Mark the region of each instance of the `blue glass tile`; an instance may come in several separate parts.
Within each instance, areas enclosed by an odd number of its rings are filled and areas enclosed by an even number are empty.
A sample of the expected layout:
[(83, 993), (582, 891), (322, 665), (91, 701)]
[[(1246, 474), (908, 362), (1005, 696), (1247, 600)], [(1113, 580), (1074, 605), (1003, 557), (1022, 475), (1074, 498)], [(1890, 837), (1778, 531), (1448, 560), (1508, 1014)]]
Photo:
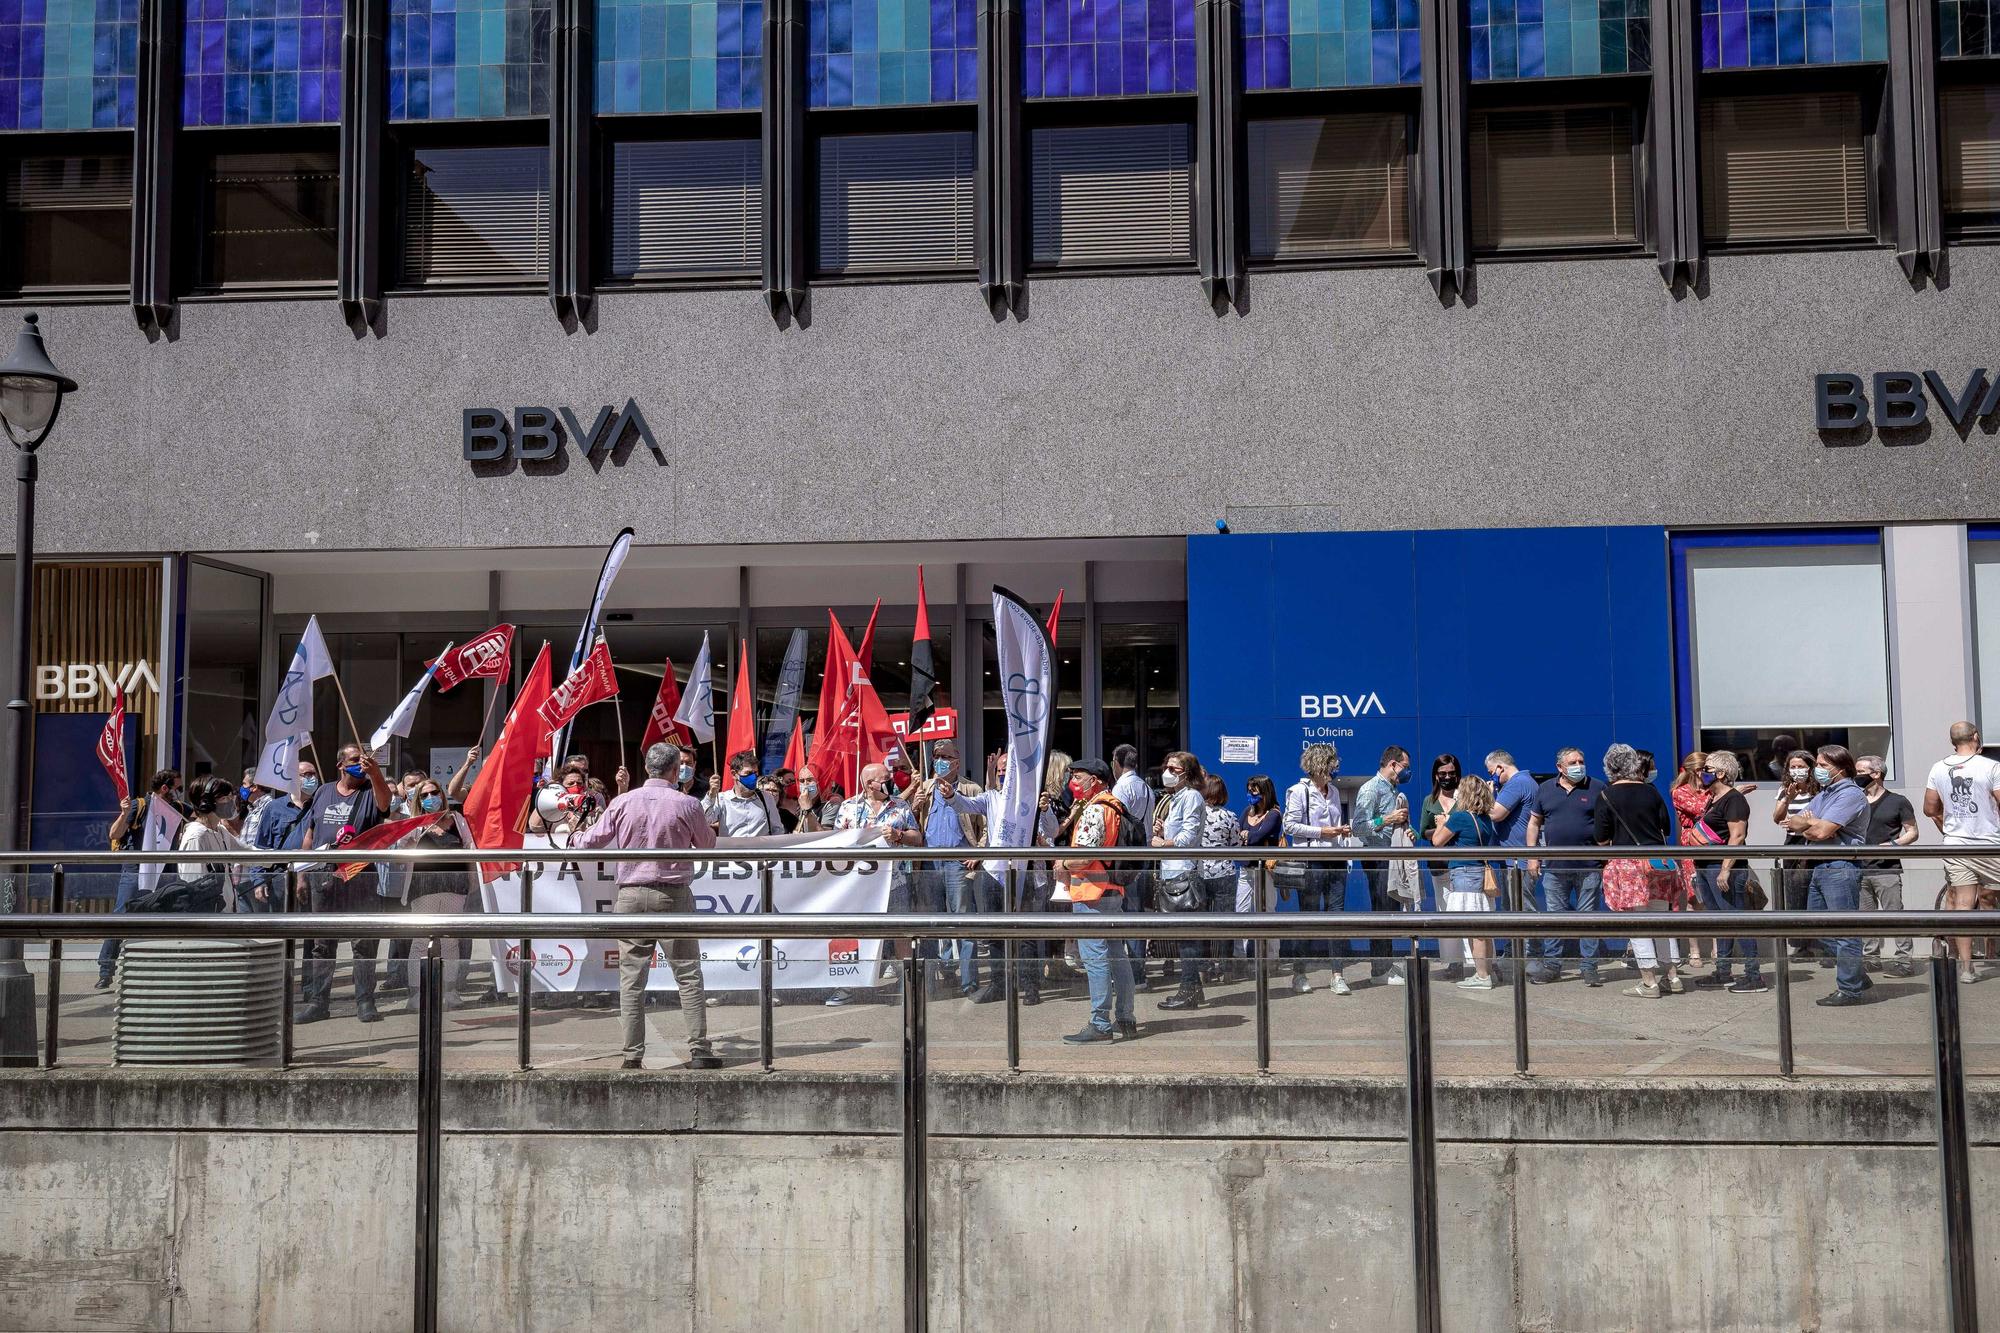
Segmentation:
[[(808, 106), (881, 105), (970, 101), (976, 94), (976, 8), (973, 0), (808, 0), (807, 13), (809, 54), (829, 56), (820, 78), (808, 77)], [(739, 40), (745, 67), (737, 73), (748, 106), (753, 84), (749, 66), (761, 47), (761, 6), (743, 5), (740, 19), (718, 23), (718, 45), (727, 53)], [(1030, 0), (1025, 9), (1030, 48), (1040, 48), (1049, 28), (1053, 4), (1056, 29), (1066, 33), (1069, 27), (1063, 0)], [(683, 0), (665, 0), (670, 9), (684, 7)], [(846, 64), (835, 64), (832, 58), (853, 56)], [(659, 4), (662, 0), (639, 0), (643, 4)], [(961, 65), (969, 74), (961, 80)]]

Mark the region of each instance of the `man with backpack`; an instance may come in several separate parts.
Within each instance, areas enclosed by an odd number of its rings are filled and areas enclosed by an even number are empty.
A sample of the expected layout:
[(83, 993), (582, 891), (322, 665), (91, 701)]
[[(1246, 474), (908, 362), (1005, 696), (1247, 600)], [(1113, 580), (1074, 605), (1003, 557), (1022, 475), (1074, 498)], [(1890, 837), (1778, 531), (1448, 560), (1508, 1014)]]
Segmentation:
[[(1071, 765), (1068, 787), (1077, 804), (1069, 829), (1069, 846), (1096, 854), (1056, 862), (1057, 877), (1065, 882), (1074, 912), (1094, 915), (1122, 912), (1124, 892), (1115, 860), (1103, 857), (1102, 850), (1128, 844), (1123, 827), (1133, 819), (1110, 789), (1111, 771), (1101, 760), (1083, 759)], [(1062, 1038), (1068, 1044), (1093, 1044), (1138, 1036), (1134, 1009), (1134, 985), (1129, 957), (1123, 948), (1112, 948), (1105, 939), (1079, 939), (1076, 946), (1087, 977), (1091, 1004), (1090, 1021), (1080, 1030)]]

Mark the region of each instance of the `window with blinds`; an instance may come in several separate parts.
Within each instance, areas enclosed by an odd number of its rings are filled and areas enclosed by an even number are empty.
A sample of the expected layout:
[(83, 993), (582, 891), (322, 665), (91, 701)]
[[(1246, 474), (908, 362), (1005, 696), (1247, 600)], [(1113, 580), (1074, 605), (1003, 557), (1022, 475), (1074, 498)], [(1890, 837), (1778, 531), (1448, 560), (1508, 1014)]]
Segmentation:
[(1033, 131), (1030, 152), (1032, 262), (1036, 267), (1065, 269), (1104, 266), (1189, 263), (1193, 257), (1193, 203), (1189, 128), (1181, 124), (1041, 128)]
[(332, 282), (335, 278), (338, 193), (338, 165), (335, 151), (304, 150), (268, 152), (219, 152), (208, 159), (202, 193), (204, 213), (199, 266), (201, 285), (210, 289), (239, 286), (283, 286)]
[(617, 280), (701, 276), (739, 276), (756, 273), (760, 263), (761, 166), (757, 139), (618, 142), (613, 151), (609, 272)]
[(1629, 246), (1638, 242), (1634, 194), (1631, 109), (1623, 105), (1476, 110), (1469, 126), (1470, 224), (1474, 248), (1488, 252)]
[(11, 291), (121, 287), (129, 283), (129, 248), (133, 179), (130, 155), (78, 155), (17, 158), (0, 164), (0, 266), (0, 285)]
[(1404, 252), (1411, 250), (1408, 167), (1408, 117), (1400, 113), (1366, 113), (1250, 121), (1248, 128), (1249, 204), (1249, 251), (1254, 260), (1292, 260)]
[(420, 147), (410, 155), (405, 197), (402, 281), (411, 286), (547, 282), (550, 226), (549, 153), (546, 146)]
[(825, 135), (817, 141), (818, 201), (815, 266), (824, 274), (847, 274), (970, 270), (973, 266), (975, 136), (968, 132)]
[(2000, 86), (1948, 86), (1941, 90), (1941, 118), (1943, 193), (1948, 220), (1957, 226), (1985, 229), (2000, 228)]
[(1701, 105), (1700, 143), (1703, 227), (1707, 239), (1724, 244), (1865, 237), (1872, 233), (1864, 115), (1860, 97), (1853, 93), (1808, 94), (1705, 98)]

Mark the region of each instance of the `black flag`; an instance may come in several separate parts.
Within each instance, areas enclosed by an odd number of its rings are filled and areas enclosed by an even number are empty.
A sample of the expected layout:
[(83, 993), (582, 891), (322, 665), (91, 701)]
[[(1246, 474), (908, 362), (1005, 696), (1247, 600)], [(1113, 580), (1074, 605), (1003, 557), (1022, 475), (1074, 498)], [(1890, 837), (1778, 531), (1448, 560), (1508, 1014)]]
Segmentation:
[(911, 684), (906, 735), (917, 732), (931, 716), (935, 706), (933, 696), (936, 681), (922, 569), (918, 566), (918, 597), (915, 628), (910, 659)]

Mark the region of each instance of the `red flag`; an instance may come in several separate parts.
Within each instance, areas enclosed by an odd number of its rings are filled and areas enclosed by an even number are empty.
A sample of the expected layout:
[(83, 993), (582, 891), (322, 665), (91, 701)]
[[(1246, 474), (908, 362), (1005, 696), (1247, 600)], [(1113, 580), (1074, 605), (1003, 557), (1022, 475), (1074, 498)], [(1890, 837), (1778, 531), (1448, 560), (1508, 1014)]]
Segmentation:
[(540, 718), (552, 733), (561, 730), (586, 706), (617, 696), (619, 692), (613, 663), (606, 641), (600, 639), (583, 661), (553, 692), (538, 710)]
[(878, 597), (857, 649), (852, 650), (862, 666), (864, 675), (872, 668), (872, 656), (873, 642), (881, 601)]
[[(336, 845), (344, 849), (357, 851), (393, 848), (413, 839), (432, 826), (449, 819), (449, 813), (439, 812), (379, 824)], [(343, 882), (350, 880), (367, 866), (368, 862), (364, 860), (339, 864), (335, 874)]]
[(844, 752), (836, 722), (841, 713), (845, 697), (846, 676), (837, 666), (844, 651), (851, 656), (853, 650), (836, 616), (829, 610), (828, 648), (823, 670), (823, 678), (808, 762), (824, 787), (846, 783), (851, 763), (843, 763), (841, 757)]
[(672, 721), (681, 704), (680, 690), (671, 660), (666, 658), (662, 681), (642, 738), (640, 750), (642, 756), (654, 744), (672, 737), (681, 747), (693, 745), (693, 735), (687, 728)]
[(1057, 596), (1053, 604), (1046, 626), (1051, 644), (1056, 642), (1061, 611), (1063, 603), (1063, 590), (1059, 588)]
[[(507, 716), (501, 732), (465, 799), (464, 813), (477, 848), (492, 849), (521, 847), (526, 814), (533, 792), (535, 763), (550, 751), (553, 734), (540, 717), (541, 706), (551, 697), (549, 645), (544, 641)], [(514, 869), (513, 863), (488, 863), (481, 866), (483, 879), (490, 881)]]
[(130, 798), (128, 767), (124, 742), (126, 715), (125, 697), (121, 686), (115, 690), (113, 709), (96, 745), (97, 758), (109, 776), (121, 807), (128, 803)]
[(735, 681), (731, 699), (724, 749), (725, 763), (731, 757), (744, 751), (758, 752), (759, 746), (756, 736), (754, 702), (747, 670), (747, 642), (739, 639), (739, 652), (735, 664)]
[[(859, 768), (881, 760), (885, 754), (900, 747), (900, 737), (896, 734), (858, 653), (848, 647), (844, 635), (829, 643), (829, 671), (847, 683), (831, 730), (838, 748), (833, 752), (841, 766), (835, 771), (858, 786)], [(813, 763), (816, 773), (824, 774), (818, 754)]]
[(795, 716), (790, 739), (783, 760), (783, 767), (795, 776), (805, 763), (805, 749), (803, 737), (802, 722)]
[(486, 631), (475, 638), (450, 650), (437, 660), (436, 685), (441, 694), (468, 679), (485, 678), (504, 681), (508, 674), (511, 657), (511, 646), (515, 628), (512, 624), (502, 624)]
[(917, 568), (917, 606), (912, 648), (909, 661), (911, 685), (908, 712), (910, 730), (921, 728), (934, 710), (934, 691), (937, 684), (922, 565)]

